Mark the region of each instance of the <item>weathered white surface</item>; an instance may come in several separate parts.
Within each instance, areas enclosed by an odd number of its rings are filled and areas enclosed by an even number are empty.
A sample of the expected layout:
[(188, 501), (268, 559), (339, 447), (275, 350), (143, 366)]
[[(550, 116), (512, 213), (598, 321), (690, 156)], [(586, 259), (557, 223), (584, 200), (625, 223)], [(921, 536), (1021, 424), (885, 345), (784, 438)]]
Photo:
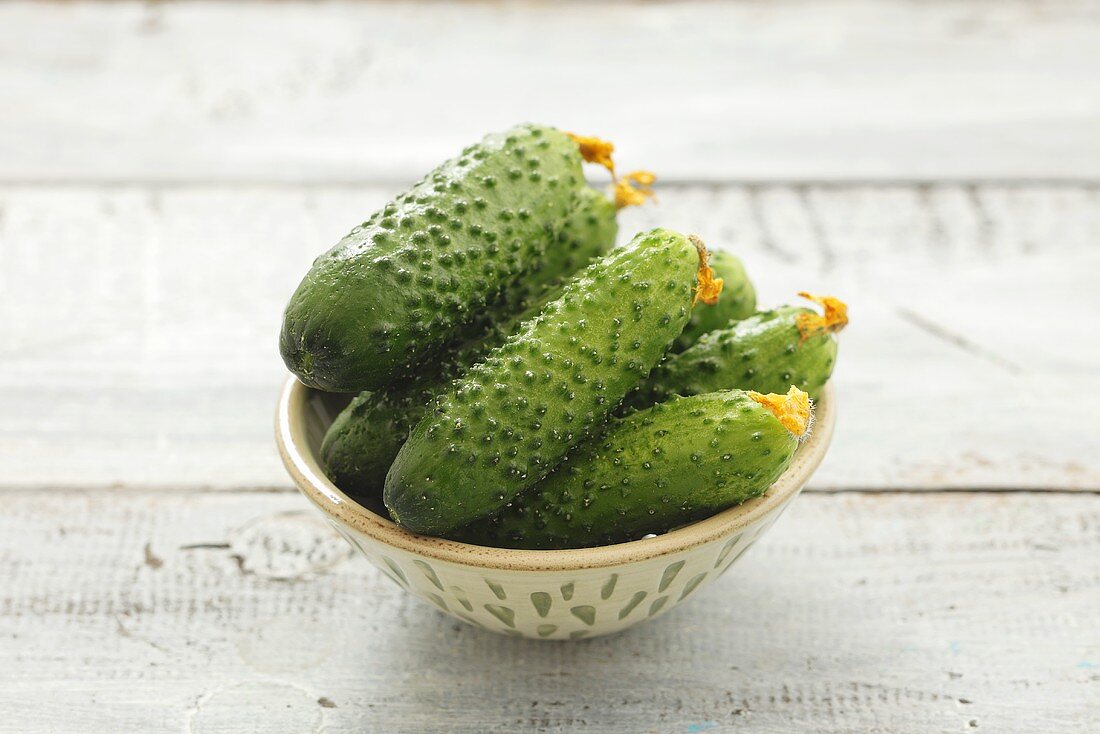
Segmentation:
[[(533, 118), (615, 139), (622, 167), (650, 167), (668, 180), (717, 182), (661, 189), (661, 207), (624, 215), (624, 232), (656, 224), (687, 228), (743, 256), (769, 304), (809, 287), (849, 299), (854, 323), (842, 336), (837, 439), (813, 489), (1100, 489), (1096, 418), (1100, 411), (1100, 135), (1100, 10), (1087, 0), (592, 3), (243, 3), (216, 0), (200, 3), (0, 3), (0, 579), (0, 732), (185, 732), (189, 734), (481, 731), (705, 732), (1086, 732), (1100, 719), (1100, 495), (1058, 493), (806, 494), (732, 574), (662, 619), (611, 639), (552, 645), (487, 635), (419, 605), (350, 552), (288, 484), (274, 451), (269, 425), (282, 369), (274, 344), (282, 305), (312, 258), (399, 187), (486, 130)], [(943, 184), (947, 180), (1005, 179), (1004, 185)], [(792, 185), (730, 185), (736, 181), (792, 181)], [(798, 185), (827, 178), (851, 185)]]
[[(658, 224), (698, 232), (707, 242), (743, 255), (767, 305), (788, 301), (801, 289), (834, 293), (851, 302), (852, 325), (842, 335), (838, 371), (840, 422), (834, 447), (812, 485), (817, 488), (1100, 488), (1095, 422), (1100, 406), (1100, 292), (1094, 284), (1100, 269), (1100, 191), (1093, 186), (695, 186), (663, 188), (658, 206), (623, 213), (623, 234)], [(0, 399), (0, 485), (288, 486), (270, 435), (275, 393), (285, 373), (275, 347), (282, 306), (313, 257), (393, 193), (393, 187), (0, 187)]]
[(347, 549), (297, 493), (51, 492), (10, 490), (0, 493), (0, 704), (6, 732), (153, 732), (478, 732), (499, 731), (690, 732), (695, 731), (814, 732), (1085, 732), (1099, 714), (1100, 635), (1095, 621), (1100, 595), (1100, 496), (1047, 494), (809, 495), (803, 497), (730, 574), (663, 618), (610, 638), (560, 644), (499, 637), (456, 622), (417, 602)]
[(1100, 12), (1090, 0), (1004, 0), (997, 3), (854, 0), (778, 2), (394, 3), (0, 3), (0, 180), (243, 180), (262, 181), (403, 180), (421, 173), (486, 131), (532, 118), (614, 138), (626, 165), (653, 167), (667, 177), (717, 179), (1100, 177)]

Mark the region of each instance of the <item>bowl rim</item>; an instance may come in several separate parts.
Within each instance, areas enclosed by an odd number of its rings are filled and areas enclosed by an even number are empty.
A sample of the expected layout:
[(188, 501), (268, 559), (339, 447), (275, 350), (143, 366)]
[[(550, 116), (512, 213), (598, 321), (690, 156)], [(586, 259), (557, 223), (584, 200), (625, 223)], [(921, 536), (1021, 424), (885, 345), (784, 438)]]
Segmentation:
[(815, 407), (813, 430), (799, 447), (790, 466), (763, 495), (699, 521), (658, 536), (618, 544), (569, 550), (528, 550), (487, 547), (415, 534), (372, 512), (343, 493), (328, 479), (306, 441), (304, 416), (312, 390), (292, 376), (285, 383), (278, 401), (275, 430), (278, 449), (285, 466), (299, 490), (329, 517), (352, 528), (378, 542), (425, 558), (489, 570), (512, 571), (569, 571), (613, 567), (685, 551), (724, 537), (755, 523), (783, 506), (798, 493), (821, 462), (831, 441), (835, 423), (834, 393), (831, 384), (826, 385)]

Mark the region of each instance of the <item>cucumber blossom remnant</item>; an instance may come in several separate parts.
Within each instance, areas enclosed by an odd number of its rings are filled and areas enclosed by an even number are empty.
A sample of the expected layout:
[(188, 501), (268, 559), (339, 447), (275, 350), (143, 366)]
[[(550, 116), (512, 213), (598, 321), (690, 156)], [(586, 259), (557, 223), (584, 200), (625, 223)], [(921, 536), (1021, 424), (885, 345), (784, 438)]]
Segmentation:
[(811, 427), (812, 417), (812, 410), (811, 401), (808, 394), (791, 385), (786, 395), (773, 394), (763, 394), (753, 391), (746, 392), (749, 398), (768, 409), (785, 428), (797, 438), (804, 438)]
[(710, 253), (706, 249), (701, 239), (694, 235), (688, 236), (700, 254), (702, 264), (699, 270), (692, 300), (692, 306), (701, 301), (710, 306), (716, 304), (723, 289), (723, 279), (715, 277), (713, 269), (709, 267)]
[(628, 173), (615, 180), (613, 186), (614, 200), (618, 208), (638, 205), (655, 196), (651, 187), (656, 180), (655, 175), (648, 171), (639, 170)]
[(594, 163), (605, 167), (615, 177), (615, 168), (612, 156), (615, 147), (612, 142), (592, 136), (584, 136), (571, 133), (565, 133), (577, 146), (580, 154), (585, 162)]
[(797, 318), (796, 323), (803, 341), (817, 334), (823, 334), (839, 332), (848, 324), (847, 305), (835, 297), (825, 296), (816, 296), (802, 290), (798, 295), (822, 306), (824, 313), (820, 315), (812, 312), (804, 313)]
[(723, 251), (711, 251), (709, 264), (717, 277), (723, 281), (723, 290), (713, 308), (694, 310), (687, 326), (672, 347), (672, 352), (681, 352), (690, 347), (704, 334), (751, 315), (755, 312), (756, 302), (755, 291), (740, 260), (731, 254)]

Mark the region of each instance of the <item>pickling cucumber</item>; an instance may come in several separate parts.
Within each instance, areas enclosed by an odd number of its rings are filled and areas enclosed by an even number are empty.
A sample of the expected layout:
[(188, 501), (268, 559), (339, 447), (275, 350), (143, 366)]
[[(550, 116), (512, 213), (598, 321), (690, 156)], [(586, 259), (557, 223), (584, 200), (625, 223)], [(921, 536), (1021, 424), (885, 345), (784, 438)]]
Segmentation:
[(793, 387), (786, 395), (765, 395), (737, 390), (710, 393), (687, 398), (677, 398), (612, 422), (602, 437), (578, 448), (568, 460), (532, 489), (519, 495), (503, 511), (454, 532), (449, 537), (474, 544), (513, 548), (550, 549), (575, 548), (626, 542), (693, 522), (764, 493), (789, 465), (799, 440), (810, 422), (809, 396)]
[(695, 300), (714, 301), (720, 289), (706, 263), (706, 251), (699, 239), (660, 229), (637, 235), (629, 245), (602, 258), (566, 285), (563, 294), (456, 381), (414, 428), (388, 473), (383, 497), (392, 517), (409, 530), (438, 535), (495, 511), (551, 471), (574, 445), (589, 440), (632, 387), (645, 377), (685, 325)]
[(463, 325), (494, 304), (507, 301), (507, 290), (523, 288), (524, 276), (537, 269), (562, 223), (574, 206), (583, 181), (580, 150), (575, 139), (552, 127), (524, 125), (488, 137), (439, 167), (353, 230), (329, 251), (317, 259), (293, 295), (284, 314), (279, 347), (286, 365), (305, 384), (322, 390), (348, 392), (381, 388), (419, 366), (423, 359), (459, 335)]

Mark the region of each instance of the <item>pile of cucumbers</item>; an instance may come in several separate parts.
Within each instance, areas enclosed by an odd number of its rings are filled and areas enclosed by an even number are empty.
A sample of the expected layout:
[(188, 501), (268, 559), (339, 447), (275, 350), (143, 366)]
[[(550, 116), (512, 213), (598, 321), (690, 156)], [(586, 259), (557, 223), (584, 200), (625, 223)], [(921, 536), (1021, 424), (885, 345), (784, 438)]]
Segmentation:
[[(764, 493), (787, 467), (812, 421), (812, 404), (832, 372), (837, 350), (834, 334), (847, 323), (846, 305), (834, 298), (809, 296), (820, 309), (789, 306), (757, 312), (755, 292), (739, 260), (721, 251), (710, 252), (697, 237), (659, 228), (641, 233), (617, 249), (617, 209), (644, 200), (653, 177), (643, 171), (616, 177), (609, 144), (540, 125), (521, 125), (470, 146), (379, 210), (316, 260), (286, 307), (279, 347), (287, 366), (306, 386), (356, 395), (327, 430), (320, 453), (336, 487), (368, 507), (384, 507), (393, 521), (413, 532), (497, 547), (560, 549), (626, 542), (677, 528)], [(612, 197), (585, 183), (583, 162), (601, 163), (612, 172)]]

